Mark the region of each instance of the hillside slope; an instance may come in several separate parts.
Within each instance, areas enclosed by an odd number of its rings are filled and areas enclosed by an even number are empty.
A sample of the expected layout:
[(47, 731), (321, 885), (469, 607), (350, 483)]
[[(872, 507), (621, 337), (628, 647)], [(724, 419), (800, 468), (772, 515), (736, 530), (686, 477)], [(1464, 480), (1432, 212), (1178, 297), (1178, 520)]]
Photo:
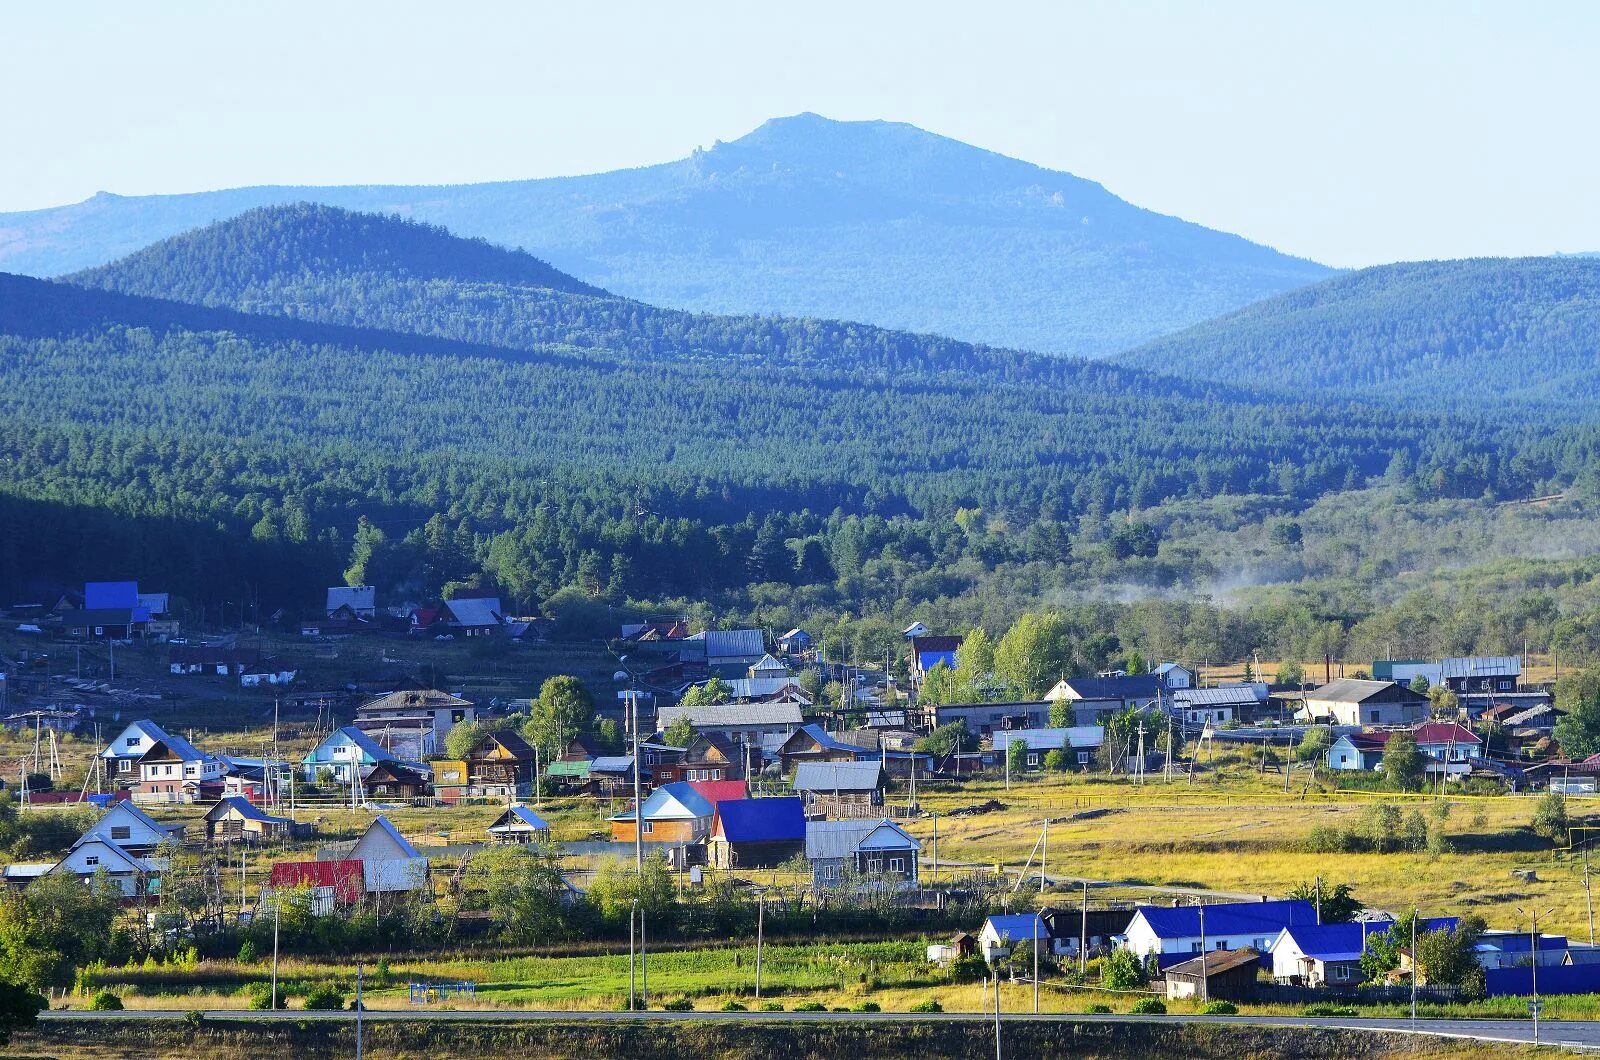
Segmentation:
[(1508, 401), (1541, 402), (1548, 410), (1594, 418), (1593, 396), (1600, 373), (1600, 260), (1574, 257), (1409, 262), (1366, 269), (1269, 300), (1146, 345), (1115, 359), (1119, 363), (1223, 384), (1242, 383), (1301, 395), (1365, 393), (1421, 408), (1487, 409)]
[(261, 206), (309, 200), (358, 210), (396, 213), (547, 256), (556, 267), (606, 289), (659, 305), (718, 312), (757, 312), (852, 320), (1054, 353), (1104, 355), (1330, 275), (1327, 269), (1230, 235), (1137, 208), (1093, 183), (896, 123), (834, 121), (809, 114), (771, 121), (742, 138), (670, 163), (597, 175), (443, 187), (261, 187), (181, 195), (126, 197), (104, 194), (71, 206), (0, 216), (0, 269), (51, 276), (108, 262), (159, 239)]

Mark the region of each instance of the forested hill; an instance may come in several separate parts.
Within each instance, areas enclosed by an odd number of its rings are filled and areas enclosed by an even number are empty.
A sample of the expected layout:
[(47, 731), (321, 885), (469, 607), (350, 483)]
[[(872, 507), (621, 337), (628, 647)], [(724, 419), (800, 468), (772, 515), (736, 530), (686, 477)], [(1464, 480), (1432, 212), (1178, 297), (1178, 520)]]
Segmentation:
[(606, 292), (574, 278), (525, 252), (498, 247), (482, 239), (460, 238), (439, 227), (397, 217), (363, 214), (311, 203), (260, 209), (155, 243), (107, 267), (68, 278), (71, 282), (137, 293), (156, 293), (177, 301), (251, 309), (247, 293), (261, 285), (294, 277), (315, 276), (324, 283), (357, 274), (378, 274), (422, 280), (438, 279), (516, 285), (576, 294), (604, 296)]
[[(299, 204), (262, 208), (159, 243), (116, 262), (64, 278), (79, 286), (333, 324), (435, 336), (515, 349), (615, 359), (722, 361), (878, 374), (960, 372), (995, 379), (1105, 393), (1189, 395), (1192, 385), (1102, 363), (978, 347), (966, 342), (848, 322), (766, 316), (728, 316), (663, 309), (603, 292), (546, 283), (542, 262), (393, 217), (357, 214), (330, 207)], [(523, 269), (506, 268), (497, 255), (515, 258)], [(433, 257), (414, 264), (420, 250)]]
[(1413, 406), (1449, 410), (1491, 409), (1509, 400), (1538, 401), (1549, 411), (1593, 415), (1593, 396), (1600, 381), (1600, 260), (1574, 257), (1409, 262), (1366, 269), (1268, 300), (1131, 351), (1117, 362), (1214, 382), (1275, 388), (1303, 397), (1360, 394), (1393, 398)]
[(695, 310), (843, 319), (1053, 353), (1104, 355), (1330, 275), (1329, 270), (1242, 239), (1133, 206), (1096, 184), (896, 123), (835, 121), (807, 114), (771, 121), (744, 137), (669, 163), (597, 175), (444, 187), (262, 187), (181, 195), (126, 197), (104, 194), (71, 206), (0, 216), (0, 268), (50, 276), (105, 263), (166, 237), (257, 207), (308, 200), (364, 211), (393, 212), (545, 256), (559, 269), (610, 290), (651, 303)]

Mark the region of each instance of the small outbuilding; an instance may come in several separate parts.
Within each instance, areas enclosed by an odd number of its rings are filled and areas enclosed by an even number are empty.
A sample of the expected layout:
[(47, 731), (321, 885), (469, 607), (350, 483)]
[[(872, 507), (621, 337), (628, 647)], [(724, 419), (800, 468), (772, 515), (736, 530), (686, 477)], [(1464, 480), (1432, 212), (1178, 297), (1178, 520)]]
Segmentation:
[(492, 842), (503, 845), (523, 845), (531, 843), (548, 841), (550, 837), (550, 825), (529, 808), (519, 805), (508, 808), (487, 830)]
[(1256, 997), (1261, 954), (1250, 947), (1235, 950), (1214, 950), (1167, 968), (1165, 972), (1166, 996), (1170, 999), (1203, 998), (1207, 1000), (1251, 1000)]
[(290, 819), (267, 814), (248, 800), (239, 796), (225, 796), (209, 809), (204, 818), (208, 842), (239, 842), (254, 843), (287, 837), (292, 833), (293, 825)]

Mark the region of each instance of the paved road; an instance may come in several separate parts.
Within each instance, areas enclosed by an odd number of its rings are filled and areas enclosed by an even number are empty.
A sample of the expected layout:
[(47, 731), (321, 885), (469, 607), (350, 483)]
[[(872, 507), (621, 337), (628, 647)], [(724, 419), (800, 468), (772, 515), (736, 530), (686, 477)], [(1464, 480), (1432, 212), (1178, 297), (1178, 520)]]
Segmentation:
[[(604, 1022), (636, 1020), (660, 1021), (771, 1022), (859, 1021), (872, 1022), (941, 1021), (992, 1021), (992, 1016), (967, 1013), (910, 1014), (902, 1013), (763, 1012), (661, 1012), (473, 1010), (372, 1010), (365, 1015), (371, 1021), (421, 1021), (426, 1020)], [(1413, 1026), (1408, 1019), (1326, 1017), (1081, 1015), (1002, 1013), (1004, 1021), (1122, 1022), (1181, 1022), (1297, 1028), (1316, 1027), (1365, 1031), (1410, 1032)], [(1533, 1040), (1532, 1023), (1525, 1020), (1421, 1020), (1414, 1026), (1419, 1034), (1524, 1044)], [(1546, 1021), (1540, 1023), (1540, 1043), (1600, 1050), (1600, 1021)], [(60, 1011), (43, 1012), (40, 1018), (53, 1021), (105, 1020), (163, 1020), (187, 1018), (188, 1010)], [(353, 1021), (354, 1012), (205, 1010), (208, 1019)]]

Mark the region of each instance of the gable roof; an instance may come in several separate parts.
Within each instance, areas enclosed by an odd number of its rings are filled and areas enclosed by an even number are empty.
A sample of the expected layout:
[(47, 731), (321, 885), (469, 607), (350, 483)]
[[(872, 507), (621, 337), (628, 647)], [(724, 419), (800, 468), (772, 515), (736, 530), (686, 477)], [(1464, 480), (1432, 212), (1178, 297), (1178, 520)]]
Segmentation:
[(920, 843), (892, 821), (885, 818), (873, 820), (810, 821), (807, 826), (805, 851), (807, 858), (813, 860), (827, 860), (848, 857), (877, 838), (876, 846), (887, 848), (920, 850)]
[(1445, 679), (1458, 679), (1491, 676), (1520, 676), (1522, 672), (1521, 660), (1519, 656), (1487, 656), (1483, 657), (1466, 657), (1446, 658), (1440, 663), (1441, 676)]
[(1117, 677), (1081, 677), (1067, 678), (1061, 683), (1079, 699), (1155, 699), (1168, 691), (1162, 679), (1154, 674), (1136, 674)]
[(710, 658), (757, 657), (765, 655), (765, 646), (762, 631), (754, 629), (740, 630), (707, 630), (704, 635), (706, 655)]
[(997, 751), (1007, 751), (1012, 743), (1021, 743), (1030, 750), (1042, 750), (1046, 751), (1070, 747), (1075, 749), (1100, 747), (1104, 739), (1103, 726), (1093, 725), (1038, 729), (1006, 730), (994, 733), (992, 737), (992, 748)]
[[(643, 801), (642, 815), (645, 820), (679, 820), (701, 818), (711, 819), (715, 812), (715, 806), (688, 783), (680, 781), (658, 787)], [(630, 809), (609, 818), (614, 821), (633, 820), (636, 814)]]
[(1165, 969), (1165, 974), (1169, 976), (1174, 974), (1196, 976), (1204, 975), (1208, 978), (1259, 961), (1260, 955), (1254, 948), (1245, 947), (1235, 950), (1211, 950), (1202, 955), (1175, 964)]
[(271, 825), (289, 824), (289, 818), (278, 817), (267, 814), (248, 800), (240, 796), (223, 796), (205, 815), (206, 820), (219, 820), (233, 812), (244, 819)]
[(590, 775), (597, 773), (628, 773), (633, 767), (633, 756), (599, 756), (585, 764)]
[[(1257, 902), (1206, 904), (1205, 909), (1206, 934), (1214, 936), (1255, 934), (1275, 936), (1282, 928), (1295, 924), (1315, 924), (1317, 917), (1312, 902), (1294, 899)], [(1158, 938), (1175, 939), (1197, 938), (1200, 934), (1200, 906), (1155, 906), (1141, 905), (1135, 909), (1135, 919), (1142, 917), (1149, 928)]]
[(748, 798), (748, 788), (745, 780), (722, 780), (718, 781), (687, 781), (691, 788), (715, 807), (719, 807), (723, 802), (742, 800)]
[(1000, 914), (987, 917), (984, 927), (992, 930), (997, 938), (1018, 941), (1029, 939), (1044, 939), (1049, 937), (1049, 932), (1042, 915), (1036, 914)]
[(1483, 741), (1474, 733), (1458, 723), (1448, 722), (1431, 722), (1414, 729), (1413, 734), (1418, 744), (1447, 744), (1453, 742), (1457, 744), (1481, 745)]
[(920, 655), (927, 653), (953, 653), (957, 651), (963, 642), (964, 638), (960, 636), (946, 635), (919, 635), (911, 637), (911, 647), (913, 652)]
[(796, 791), (821, 792), (857, 792), (877, 790), (883, 783), (882, 764), (873, 758), (865, 761), (843, 762), (802, 762), (797, 766), (793, 785)]
[(318, 743), (302, 760), (310, 764), (321, 760), (316, 756), (325, 747), (341, 745), (348, 743), (357, 747), (374, 763), (389, 758), (389, 753), (361, 729), (354, 726), (342, 726)]
[(162, 837), (182, 834), (185, 828), (182, 824), (164, 825), (156, 821), (132, 802), (124, 800), (112, 803), (105, 813), (86, 830), (75, 845), (91, 839), (103, 839), (110, 842), (110, 828), (119, 820), (127, 820)]
[(477, 628), (497, 626), (501, 623), (501, 614), (498, 599), (472, 598), (456, 598), (444, 603), (444, 607), (456, 623), (464, 627)]
[(801, 735), (808, 737), (822, 749), (848, 752), (858, 757), (868, 749), (842, 742), (830, 734), (818, 723), (805, 723), (785, 741), (784, 748)]
[(158, 749), (163, 747), (182, 762), (190, 762), (211, 760), (215, 757), (201, 751), (186, 739), (180, 736), (172, 736), (168, 735), (154, 744), (146, 753), (147, 757)]
[(507, 810), (486, 830), (491, 833), (502, 832), (549, 831), (549, 824), (532, 810), (524, 806), (514, 805)]
[(132, 610), (139, 607), (137, 581), (114, 581), (110, 582), (89, 582), (84, 585), (84, 610), (117, 609), (127, 609)]
[(657, 725), (663, 730), (670, 728), (679, 717), (687, 717), (691, 725), (697, 727), (718, 727), (756, 725), (791, 725), (797, 727), (803, 722), (798, 704), (778, 702), (774, 703), (722, 704), (698, 706), (674, 706), (661, 708), (657, 715)]
[(152, 745), (158, 741), (166, 741), (169, 737), (159, 725), (147, 719), (141, 719), (131, 723), (100, 752), (101, 757), (108, 758), (120, 757), (113, 749), (131, 734), (137, 734)]
[(421, 858), (420, 853), (398, 831), (386, 817), (378, 815), (353, 846), (348, 856), (356, 860), (368, 860), (377, 856), (380, 860)]
[(1207, 688), (1181, 689), (1172, 691), (1172, 698), (1175, 704), (1197, 706), (1251, 706), (1265, 702), (1265, 684), (1242, 684)]
[(1306, 693), (1306, 699), (1359, 703), (1388, 690), (1396, 688), (1401, 689), (1416, 702), (1426, 701), (1426, 697), (1394, 682), (1348, 678), (1340, 678)]
[(375, 586), (361, 586), (355, 587), (337, 586), (327, 588), (326, 601), (326, 610), (331, 612), (347, 606), (357, 611), (375, 609)]
[(1349, 743), (1356, 750), (1365, 753), (1375, 753), (1384, 751), (1393, 731), (1383, 731), (1350, 733), (1341, 735), (1333, 743), (1344, 741)]
[(497, 730), (487, 733), (481, 738), (469, 757), (480, 756), (491, 745), (497, 745), (518, 760), (533, 760), (535, 751), (518, 732), (508, 730)]
[(728, 842), (770, 842), (803, 840), (808, 830), (800, 797), (790, 796), (753, 799), (734, 799), (717, 803), (717, 824), (715, 828)]
[(441, 708), (473, 707), (475, 702), (435, 689), (402, 689), (387, 694), (358, 706), (357, 714), (406, 710), (430, 711)]
[(754, 663), (751, 664), (751, 669), (757, 671), (778, 669), (788, 673), (788, 666), (770, 654), (766, 653)]

